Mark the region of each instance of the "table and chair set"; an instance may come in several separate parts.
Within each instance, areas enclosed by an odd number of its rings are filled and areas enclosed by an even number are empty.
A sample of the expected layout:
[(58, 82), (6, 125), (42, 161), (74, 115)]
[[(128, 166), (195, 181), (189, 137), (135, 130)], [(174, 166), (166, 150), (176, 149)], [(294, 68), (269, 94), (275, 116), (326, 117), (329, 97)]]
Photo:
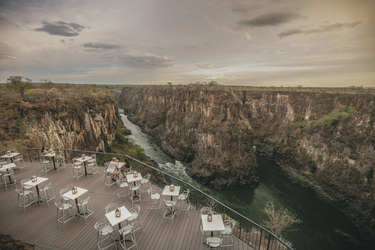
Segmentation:
[[(115, 180), (111, 179), (112, 185), (106, 185), (110, 188), (115, 183), (118, 187), (117, 198), (118, 202), (125, 197), (129, 197), (132, 207), (128, 208), (124, 205), (112, 203), (107, 206), (104, 214), (107, 221), (103, 223), (97, 221), (94, 227), (97, 232), (97, 245), (99, 249), (105, 249), (113, 246), (128, 249), (138, 246), (135, 233), (138, 229), (144, 232), (139, 216), (142, 200), (148, 201), (148, 209), (160, 209), (164, 203), (164, 211), (161, 216), (172, 221), (178, 211), (191, 209), (189, 199), (190, 189), (181, 192), (181, 186), (167, 185), (160, 192), (151, 186), (150, 179), (151, 175), (147, 172), (144, 176), (130, 169), (123, 177)], [(43, 201), (48, 207), (50, 201), (55, 200), (56, 211), (56, 225), (62, 225), (65, 230), (65, 224), (74, 219), (76, 221), (80, 218), (84, 218), (86, 224), (90, 216), (96, 217), (88, 189), (75, 186), (61, 189), (59, 201), (55, 195), (51, 183), (47, 177), (33, 176), (20, 182), (22, 187), (18, 188), (14, 176), (14, 170), (17, 166), (14, 159), (20, 153), (12, 152), (0, 157), (7, 160), (1, 164), (0, 172), (2, 179), (8, 183), (5, 187), (15, 183), (18, 197), (18, 206), (25, 213), (27, 207), (33, 204), (40, 206)], [(233, 246), (233, 229), (236, 223), (231, 219), (223, 220), (222, 215), (214, 214), (205, 206), (201, 209), (200, 224), (200, 230), (202, 234), (202, 242), (209, 248), (217, 248)], [(94, 175), (97, 170), (96, 158), (92, 156), (76, 157), (72, 164), (73, 168), (81, 165), (81, 176)], [(108, 183), (108, 176), (112, 177), (112, 173), (122, 167), (124, 163), (120, 162), (113, 168), (104, 168), (105, 184)], [(54, 159), (53, 152), (45, 156)], [(54, 161), (53, 169), (58, 169), (55, 162)], [(116, 232), (119, 237), (114, 237)], [(143, 198), (146, 193), (148, 197)], [(140, 205), (135, 204), (140, 201)]]

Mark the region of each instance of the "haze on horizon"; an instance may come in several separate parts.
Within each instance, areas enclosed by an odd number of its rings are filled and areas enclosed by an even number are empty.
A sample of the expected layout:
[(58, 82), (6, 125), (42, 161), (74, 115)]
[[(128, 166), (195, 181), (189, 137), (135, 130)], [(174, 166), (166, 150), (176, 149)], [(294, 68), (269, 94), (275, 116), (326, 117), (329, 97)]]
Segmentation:
[(180, 84), (215, 81), (227, 85), (336, 87), (358, 86), (375, 87), (375, 0), (231, 0), (108, 0), (104, 1), (90, 0), (10, 0), (0, 0), (0, 82), (5, 82), (10, 75), (20, 75), (36, 81), (47, 79), (58, 82), (101, 84), (165, 84), (169, 82)]

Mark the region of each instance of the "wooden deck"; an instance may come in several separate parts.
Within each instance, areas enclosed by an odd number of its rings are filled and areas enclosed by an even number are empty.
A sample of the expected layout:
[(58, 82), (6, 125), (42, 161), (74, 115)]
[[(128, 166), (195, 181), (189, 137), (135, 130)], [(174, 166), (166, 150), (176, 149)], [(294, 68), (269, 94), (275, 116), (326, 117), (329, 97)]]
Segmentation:
[[(132, 205), (128, 197), (117, 200), (117, 186), (109, 188), (104, 184), (103, 167), (98, 174), (81, 177), (78, 181), (72, 179), (72, 171), (71, 164), (67, 164), (67, 169), (59, 172), (55, 171), (48, 172), (47, 176), (51, 182), (57, 201), (60, 199), (59, 192), (62, 188), (78, 186), (89, 190), (83, 198), (90, 195), (96, 216), (87, 218), (87, 226), (83, 217), (76, 220), (72, 220), (65, 224), (65, 231), (60, 223), (57, 227), (56, 218), (56, 208), (53, 201), (49, 203), (49, 208), (46, 202), (42, 202), (40, 206), (35, 205), (27, 206), (25, 214), (22, 208), (17, 208), (17, 194), (14, 190), (15, 186), (9, 186), (7, 192), (4, 186), (0, 186), (0, 234), (10, 234), (14, 239), (35, 245), (35, 249), (96, 249), (96, 239), (97, 233), (93, 226), (97, 221), (106, 223), (105, 208), (109, 203), (116, 202), (120, 205), (124, 205), (129, 209)], [(188, 249), (204, 249), (208, 248), (202, 243), (201, 233), (199, 229), (200, 219), (200, 213), (194, 207), (187, 211), (178, 211), (173, 221), (162, 218), (164, 210), (163, 205), (160, 210), (147, 209), (149, 198), (144, 198), (141, 206), (140, 219), (145, 233), (140, 230), (136, 232), (136, 238), (139, 249), (167, 250)], [(32, 175), (43, 176), (41, 172), (41, 163), (37, 162), (27, 163), (27, 166), (22, 171), (16, 169), (15, 173), (18, 184), (23, 179), (29, 179)], [(252, 249), (236, 237), (234, 247), (228, 247), (222, 249)], [(161, 194), (161, 189), (157, 189)]]

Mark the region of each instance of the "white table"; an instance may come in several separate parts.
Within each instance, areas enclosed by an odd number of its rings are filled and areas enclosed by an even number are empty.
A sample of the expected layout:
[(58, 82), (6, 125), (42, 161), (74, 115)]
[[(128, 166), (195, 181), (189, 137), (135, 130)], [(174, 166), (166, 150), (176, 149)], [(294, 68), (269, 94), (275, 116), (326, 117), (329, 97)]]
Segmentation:
[[(171, 201), (173, 201), (173, 197), (177, 197), (179, 194), (180, 190), (180, 186), (175, 186), (175, 188), (173, 192), (170, 191), (170, 186), (168, 185), (169, 186), (165, 186), (164, 191), (163, 189), (162, 195), (166, 196), (170, 196)], [(175, 214), (175, 213), (177, 209), (173, 209), (173, 205), (170, 212), (171, 213), (165, 214), (168, 215), (172, 213)]]
[(17, 152), (13, 153), (15, 152), (8, 154), (6, 154), (4, 155), (0, 157), (1, 158), (8, 159), (12, 160), (10, 161), (13, 162), (13, 157), (18, 156), (16, 155), (20, 155), (21, 154)]
[(78, 203), (78, 199), (79, 197), (89, 191), (86, 189), (82, 189), (84, 188), (77, 187), (77, 193), (73, 194), (72, 191), (73, 190), (70, 190), (62, 195), (63, 197), (73, 200), (75, 200), (76, 205), (77, 209), (77, 213), (79, 214), (80, 213)]
[(76, 158), (76, 161), (78, 161), (84, 164), (85, 174), (86, 177), (87, 175), (86, 162), (93, 159), (94, 158), (90, 156), (86, 156), (84, 157), (80, 157)]
[(34, 181), (30, 180), (24, 183), (24, 185), (28, 186), (32, 186), (36, 188), (38, 198), (37, 202), (39, 206), (40, 204), (40, 196), (39, 189), (38, 185), (48, 180), (48, 178), (42, 177), (37, 177), (37, 181), (33, 182)]
[(121, 210), (121, 215), (120, 217), (116, 217), (115, 214), (115, 210), (112, 211), (105, 214), (105, 215), (112, 226), (119, 225), (119, 229), (121, 229), (121, 223), (133, 215), (129, 212), (129, 210), (124, 206), (118, 208)]
[[(142, 176), (141, 173), (138, 173), (138, 176), (136, 177), (135, 178), (133, 174), (126, 175), (126, 178), (128, 183), (133, 182), (135, 187), (136, 186), (137, 186), (136, 182), (142, 180)], [(136, 190), (135, 189), (135, 193), (133, 197), (136, 198), (134, 197), (138, 197)]]
[(203, 232), (204, 231), (210, 231), (211, 233), (211, 237), (213, 237), (213, 232), (216, 231), (224, 231), (225, 229), (224, 223), (221, 215), (217, 214), (216, 215), (212, 215), (212, 221), (210, 222), (207, 221), (207, 216), (209, 215), (201, 215), (202, 225)]
[[(118, 225), (120, 231), (121, 227), (121, 223), (131, 217), (132, 215), (125, 206), (123, 206), (118, 208), (121, 210), (121, 215), (120, 217), (116, 217), (115, 214), (115, 210), (112, 211), (105, 214), (106, 217), (110, 223), (112, 227), (116, 225)], [(120, 234), (120, 238), (122, 241), (122, 234)]]
[(165, 186), (164, 191), (163, 189), (162, 195), (166, 196), (170, 196), (171, 197), (171, 201), (173, 201), (173, 197), (176, 196), (176, 198), (179, 194), (180, 190), (180, 186), (175, 186), (175, 188), (173, 192), (170, 191), (170, 186), (168, 185), (169, 186)]
[(50, 157), (48, 158), (52, 159), (53, 162), (54, 170), (56, 170), (55, 162), (55, 158), (56, 154), (54, 153), (49, 153), (42, 155), (45, 157)]
[[(13, 163), (9, 163), (1, 166), (3, 167), (1, 169), (0, 167), (0, 171), (2, 170), (6, 170), (9, 174), (9, 170), (16, 167), (17, 166)], [(12, 184), (16, 182), (12, 181), (11, 176), (7, 177), (9, 178), (9, 183)]]

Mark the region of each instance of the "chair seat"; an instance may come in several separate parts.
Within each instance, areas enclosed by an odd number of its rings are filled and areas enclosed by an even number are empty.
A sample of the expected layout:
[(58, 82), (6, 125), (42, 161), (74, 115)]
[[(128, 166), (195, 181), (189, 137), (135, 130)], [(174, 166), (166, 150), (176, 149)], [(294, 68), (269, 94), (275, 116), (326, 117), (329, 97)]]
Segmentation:
[(155, 193), (151, 195), (150, 198), (154, 200), (156, 200), (160, 199), (160, 194), (159, 193)]
[(207, 237), (207, 241), (206, 239), (208, 245), (212, 247), (219, 247), (221, 245), (222, 241), (219, 237), (209, 237), (208, 239)]
[(175, 206), (175, 202), (173, 201), (165, 201), (165, 205), (169, 207)]
[(222, 234), (231, 234), (232, 232), (232, 230), (230, 226), (229, 225), (225, 225), (225, 230), (219, 232)]
[(131, 232), (132, 230), (132, 226), (130, 225), (128, 225), (124, 227), (119, 230), (119, 233), (125, 235), (123, 234), (127, 234)]
[(128, 187), (129, 186), (128, 183), (124, 182), (122, 183), (118, 186), (123, 188), (124, 187)]
[(102, 235), (107, 235), (113, 232), (113, 228), (109, 225), (106, 225), (100, 229)]

